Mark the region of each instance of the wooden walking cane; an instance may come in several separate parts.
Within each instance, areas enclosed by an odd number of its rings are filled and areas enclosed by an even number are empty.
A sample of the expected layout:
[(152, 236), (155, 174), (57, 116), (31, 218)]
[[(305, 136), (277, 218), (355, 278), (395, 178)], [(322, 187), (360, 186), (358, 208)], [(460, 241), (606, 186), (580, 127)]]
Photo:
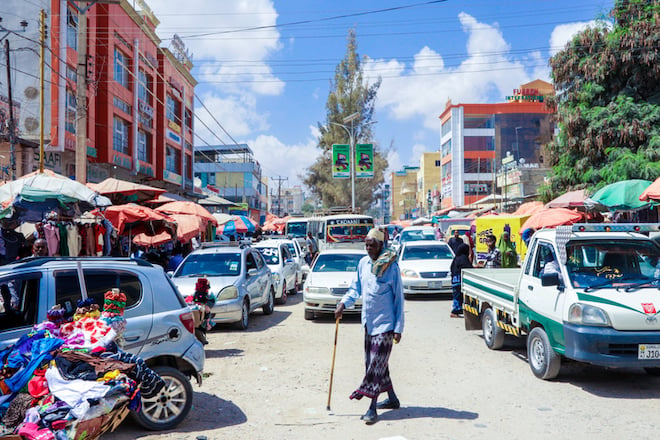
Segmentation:
[(338, 332), (339, 322), (340, 318), (337, 318), (336, 321), (333, 352), (331, 368), (330, 377), (329, 389), (327, 405), (327, 410), (330, 411), (331, 409), (330, 405), (331, 401), (332, 389), (335, 360), (338, 336)]

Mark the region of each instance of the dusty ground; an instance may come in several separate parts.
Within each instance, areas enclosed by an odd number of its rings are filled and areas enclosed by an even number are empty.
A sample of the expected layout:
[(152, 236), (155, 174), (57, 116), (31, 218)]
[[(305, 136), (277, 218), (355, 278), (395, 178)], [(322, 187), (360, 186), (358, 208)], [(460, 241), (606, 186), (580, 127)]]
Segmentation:
[(660, 427), (660, 379), (646, 375), (642, 370), (608, 370), (577, 364), (564, 365), (556, 381), (541, 381), (533, 376), (526, 362), (524, 343), (511, 337), (502, 351), (488, 351), (479, 332), (465, 332), (462, 320), (449, 318), (450, 302), (444, 298), (406, 301), (406, 329), (401, 343), (395, 346), (390, 363), (392, 378), (402, 403), (401, 410), (380, 411), (380, 421), (371, 427), (358, 419), (368, 406), (368, 401), (352, 401), (347, 398), (360, 382), (363, 367), (362, 336), (359, 320), (345, 318), (340, 325), (331, 407), (332, 411), (326, 409), (335, 324), (331, 318), (305, 322), (300, 294), (290, 298), (285, 306), (277, 306), (272, 316), (252, 315), (249, 331), (243, 332), (224, 328), (211, 332), (206, 350), (206, 378), (202, 387), (195, 386), (194, 407), (186, 421), (172, 432), (154, 433), (144, 431), (127, 421), (114, 433), (102, 437), (109, 440), (149, 439), (178, 439), (193, 440), (201, 436), (211, 439), (477, 439), (481, 438), (504, 439), (547, 439), (566, 438), (589, 439), (657, 438)]

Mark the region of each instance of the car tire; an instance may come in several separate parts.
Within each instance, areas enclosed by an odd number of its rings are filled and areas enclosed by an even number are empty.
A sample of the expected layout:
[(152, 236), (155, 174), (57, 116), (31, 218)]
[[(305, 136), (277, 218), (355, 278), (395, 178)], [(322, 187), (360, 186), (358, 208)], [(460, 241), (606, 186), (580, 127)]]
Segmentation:
[(305, 309), (304, 312), (304, 319), (307, 320), (314, 320), (315, 318), (315, 314), (313, 310)]
[(241, 309), (241, 320), (236, 323), (236, 327), (240, 330), (245, 330), (248, 328), (249, 322), (249, 313), (250, 311), (249, 302), (247, 298), (243, 301)]
[(287, 300), (288, 296), (288, 293), (286, 287), (286, 280), (283, 281), (282, 290), (282, 294), (278, 301), (278, 304), (285, 304)]
[(156, 431), (168, 430), (174, 428), (182, 422), (190, 411), (193, 401), (193, 390), (189, 378), (175, 368), (164, 366), (157, 366), (152, 369), (164, 380), (166, 384), (161, 391), (151, 398), (142, 397), (142, 408), (140, 412), (131, 412), (133, 419), (141, 426), (146, 429)]
[(558, 374), (561, 366), (561, 357), (554, 350), (551, 345), (544, 329), (540, 327), (535, 327), (529, 334), (527, 338), (527, 352), (528, 362), (533, 373), (538, 378), (546, 380), (555, 378)]
[(483, 337), (488, 349), (497, 350), (503, 347), (505, 332), (497, 326), (497, 320), (494, 312), (492, 308), (489, 308), (484, 311), (482, 318), (482, 323)]
[(644, 369), (647, 374), (653, 376), (660, 376), (660, 368), (656, 367), (646, 367)]
[(275, 294), (274, 288), (271, 286), (269, 290), (267, 302), (262, 308), (262, 310), (264, 315), (268, 315), (272, 314), (274, 310)]

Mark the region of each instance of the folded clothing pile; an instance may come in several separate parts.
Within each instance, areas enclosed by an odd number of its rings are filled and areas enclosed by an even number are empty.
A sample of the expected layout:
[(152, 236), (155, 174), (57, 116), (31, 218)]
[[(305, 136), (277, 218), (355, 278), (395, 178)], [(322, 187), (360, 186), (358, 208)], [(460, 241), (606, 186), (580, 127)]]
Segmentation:
[[(124, 416), (127, 409), (140, 411), (141, 395), (154, 396), (165, 385), (164, 381), (137, 356), (121, 350), (117, 345), (125, 326), (123, 319), (124, 295), (116, 291), (106, 293), (106, 304), (103, 312), (90, 300), (80, 301), (74, 315), (70, 318), (58, 305), (49, 311), (47, 320), (37, 325), (13, 345), (0, 352), (0, 435), (12, 433), (31, 440), (95, 439), (105, 431), (104, 426), (88, 432), (89, 424), (84, 422), (96, 419), (111, 421), (113, 415), (122, 412)], [(77, 432), (79, 427), (85, 427), (85, 432)]]

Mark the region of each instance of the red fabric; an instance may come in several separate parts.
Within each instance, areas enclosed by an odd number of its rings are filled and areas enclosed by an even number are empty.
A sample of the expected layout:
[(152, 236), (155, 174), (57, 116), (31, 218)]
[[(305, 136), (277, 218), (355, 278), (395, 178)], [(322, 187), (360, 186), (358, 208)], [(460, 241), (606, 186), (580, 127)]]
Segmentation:
[(38, 398), (49, 394), (49, 390), (47, 382), (45, 378), (46, 377), (34, 375), (28, 383), (28, 391), (31, 396), (35, 398)]

